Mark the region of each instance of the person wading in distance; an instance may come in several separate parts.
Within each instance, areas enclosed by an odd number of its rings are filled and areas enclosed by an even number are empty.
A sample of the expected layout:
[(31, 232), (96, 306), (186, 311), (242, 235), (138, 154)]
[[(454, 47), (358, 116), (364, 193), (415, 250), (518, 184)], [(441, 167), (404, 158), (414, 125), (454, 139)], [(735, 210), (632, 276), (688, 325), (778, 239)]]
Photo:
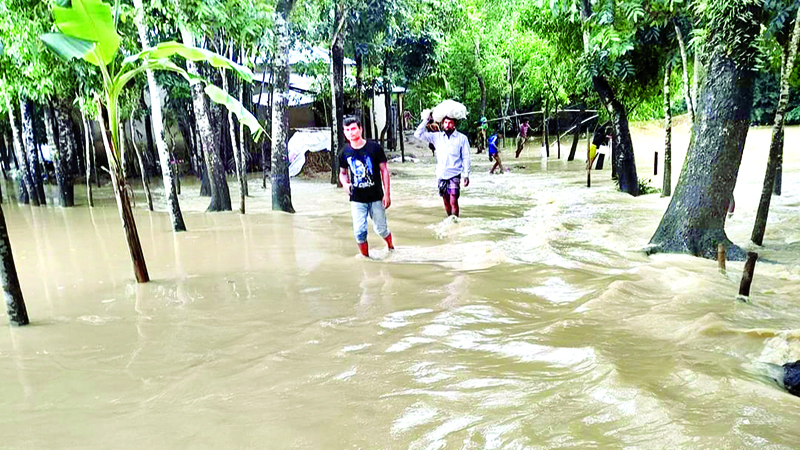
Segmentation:
[(437, 162), (436, 169), (439, 193), (443, 200), (445, 210), (448, 216), (452, 215), (459, 216), (460, 212), (458, 203), (462, 174), (464, 179), (464, 187), (469, 186), (469, 176), (471, 167), (470, 148), (467, 137), (456, 130), (457, 126), (457, 120), (447, 117), (442, 120), (441, 127), (442, 131), (432, 132), (425, 128), (434, 120), (430, 114), (426, 119), (422, 120), (414, 133), (415, 137), (434, 145)]
[(390, 250), (394, 249), (391, 233), (388, 228), (385, 210), (391, 206), (390, 191), (390, 175), (384, 150), (375, 141), (368, 141), (363, 138), (363, 128), (358, 118), (350, 116), (343, 119), (344, 133), (349, 143), (345, 145), (339, 159), (340, 170), (339, 179), (349, 196), (355, 240), (362, 255), (368, 258), (368, 217), (372, 219), (375, 232), (385, 240)]

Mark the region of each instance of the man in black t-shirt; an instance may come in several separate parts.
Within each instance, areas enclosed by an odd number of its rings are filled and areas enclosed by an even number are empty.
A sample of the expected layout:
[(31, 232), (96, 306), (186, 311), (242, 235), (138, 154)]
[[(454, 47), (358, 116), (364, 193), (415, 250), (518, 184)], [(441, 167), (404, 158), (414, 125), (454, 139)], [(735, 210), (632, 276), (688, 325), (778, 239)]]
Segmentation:
[(350, 116), (343, 120), (345, 136), (348, 140), (339, 158), (340, 173), (339, 180), (350, 196), (354, 235), (361, 254), (368, 257), (367, 229), (367, 217), (372, 219), (375, 231), (386, 241), (390, 250), (394, 249), (391, 233), (388, 228), (385, 211), (391, 205), (390, 194), (390, 177), (387, 165), (387, 159), (383, 150), (376, 142), (365, 140), (362, 135), (363, 129), (358, 118)]

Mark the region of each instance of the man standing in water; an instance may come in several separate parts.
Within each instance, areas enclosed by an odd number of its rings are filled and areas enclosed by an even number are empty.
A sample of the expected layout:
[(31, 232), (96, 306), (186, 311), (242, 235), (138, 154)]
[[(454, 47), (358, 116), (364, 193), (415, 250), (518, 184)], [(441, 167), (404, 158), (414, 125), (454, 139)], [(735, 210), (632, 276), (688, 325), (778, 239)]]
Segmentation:
[(385, 210), (390, 207), (390, 176), (384, 151), (376, 142), (363, 139), (363, 128), (358, 118), (351, 116), (343, 119), (344, 133), (349, 143), (345, 145), (339, 159), (340, 171), (339, 178), (342, 185), (349, 194), (355, 240), (362, 255), (368, 257), (368, 245), (367, 241), (368, 227), (368, 217), (372, 219), (375, 231), (385, 240), (390, 250), (394, 249), (391, 233), (388, 228)]
[(426, 129), (427, 125), (433, 121), (432, 114), (421, 122), (414, 133), (416, 138), (426, 141), (434, 146), (437, 161), (436, 174), (438, 181), (439, 194), (443, 199), (444, 207), (448, 216), (459, 216), (460, 212), (458, 202), (460, 194), (461, 177), (464, 176), (464, 187), (469, 186), (469, 176), (471, 167), (470, 150), (468, 139), (464, 134), (456, 131), (457, 121), (449, 117), (445, 117), (442, 121), (442, 131), (432, 132)]

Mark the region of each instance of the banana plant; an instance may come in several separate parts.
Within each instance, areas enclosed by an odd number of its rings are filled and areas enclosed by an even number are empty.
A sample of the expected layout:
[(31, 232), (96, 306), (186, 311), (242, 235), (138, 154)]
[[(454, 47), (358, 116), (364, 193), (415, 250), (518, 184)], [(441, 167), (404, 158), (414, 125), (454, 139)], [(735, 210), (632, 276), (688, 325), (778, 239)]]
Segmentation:
[[(264, 131), (254, 116), (237, 100), (204, 79), (190, 74), (172, 61), (170, 57), (177, 56), (193, 61), (205, 61), (215, 67), (230, 70), (249, 82), (253, 78), (250, 70), (222, 56), (204, 49), (192, 47), (176, 42), (165, 42), (120, 60), (118, 56), (121, 39), (116, 30), (120, 0), (115, 3), (114, 14), (110, 5), (98, 0), (60, 0), (52, 8), (55, 24), (60, 32), (43, 34), (40, 39), (56, 54), (67, 60), (74, 58), (85, 60), (99, 69), (102, 79), (103, 99), (97, 102), (103, 103), (108, 113), (108, 128), (111, 136), (111, 142), (106, 143), (110, 174), (138, 282), (147, 282), (149, 279), (128, 196), (127, 182), (122, 175), (119, 157), (119, 97), (123, 89), (135, 76), (148, 70), (164, 70), (179, 73), (192, 84), (205, 83), (204, 90), (211, 100), (224, 106), (232, 112), (250, 129), (256, 142)], [(102, 130), (106, 128), (101, 113), (98, 117)], [(103, 140), (107, 142), (107, 134), (103, 131)]]

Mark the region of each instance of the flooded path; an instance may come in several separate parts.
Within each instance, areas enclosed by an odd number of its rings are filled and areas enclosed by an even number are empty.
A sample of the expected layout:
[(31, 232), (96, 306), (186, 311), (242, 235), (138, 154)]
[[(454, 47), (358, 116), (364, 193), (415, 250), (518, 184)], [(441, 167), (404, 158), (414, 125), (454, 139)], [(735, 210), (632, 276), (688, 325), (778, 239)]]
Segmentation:
[[(718, 273), (715, 262), (682, 255), (645, 256), (642, 252), (670, 201), (657, 194), (635, 198), (616, 192), (608, 169), (593, 174), (593, 187), (586, 190), (582, 161), (541, 160), (535, 143), (516, 161), (510, 148), (504, 154), (509, 173), (490, 176), (488, 158), (474, 154), (475, 171), (461, 199), (462, 219), (444, 219), (427, 152), (420, 163), (391, 163), (393, 203), (387, 215), (398, 249), (390, 254), (370, 229), (374, 261), (356, 257), (346, 196), (323, 181), (292, 180), (295, 215), (270, 212), (270, 195), (252, 178), (246, 215), (202, 212), (208, 200), (197, 196), (198, 186), (184, 184), (181, 202), (189, 232), (172, 234), (166, 212), (149, 213), (140, 197), (135, 214), (153, 283), (136, 285), (111, 192), (102, 191), (99, 208), (34, 208), (3, 204), (32, 326), (22, 328), (0, 327), (0, 424), (6, 449), (174, 449), (178, 448), (377, 449), (797, 448), (800, 437), (800, 400), (781, 391), (770, 378), (770, 366), (800, 359), (800, 177), (800, 128), (787, 129), (783, 196), (774, 198), (762, 256), (777, 263), (757, 265), (750, 304), (735, 301), (743, 263), (729, 263), (727, 275)], [(748, 241), (760, 193), (770, 129), (753, 128), (736, 189), (737, 212), (728, 221), (728, 235), (740, 246)], [(651, 178), (654, 149), (663, 154), (661, 131), (651, 127), (634, 135), (640, 178)], [(677, 181), (683, 157), (673, 157), (673, 179)], [(685, 130), (675, 138), (676, 154), (687, 142)]]

